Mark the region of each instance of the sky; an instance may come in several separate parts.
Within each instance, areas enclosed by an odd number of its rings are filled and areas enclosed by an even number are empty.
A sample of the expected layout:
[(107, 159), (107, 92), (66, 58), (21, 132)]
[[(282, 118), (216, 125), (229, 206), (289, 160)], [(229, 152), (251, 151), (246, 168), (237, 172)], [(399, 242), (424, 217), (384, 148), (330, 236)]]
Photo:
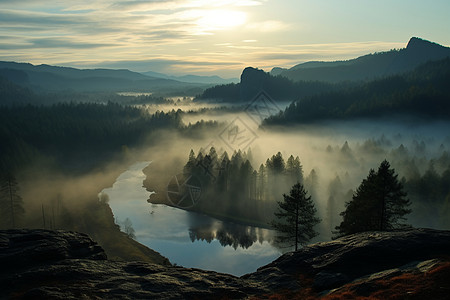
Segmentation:
[(103, 68), (126, 69), (139, 72), (151, 71), (174, 75), (194, 74), (199, 75), (218, 75), (226, 78), (239, 77), (243, 69), (249, 65), (269, 71), (274, 67), (291, 67), (299, 63), (313, 60), (328, 61), (349, 59), (370, 53), (404, 48), (411, 37), (416, 36), (450, 47), (450, 0), (444, 0), (255, 0), (79, 0), (0, 0), (0, 60), (85, 68)]

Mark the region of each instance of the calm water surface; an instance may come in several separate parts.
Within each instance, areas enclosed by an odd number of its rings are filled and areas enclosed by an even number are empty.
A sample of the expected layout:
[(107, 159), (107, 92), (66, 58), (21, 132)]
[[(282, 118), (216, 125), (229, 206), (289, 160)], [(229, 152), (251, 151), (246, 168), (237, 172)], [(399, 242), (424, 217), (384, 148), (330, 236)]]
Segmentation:
[(121, 224), (127, 217), (131, 221), (135, 230), (137, 241), (159, 252), (174, 264), (233, 274), (238, 276), (255, 271), (259, 267), (272, 261), (281, 255), (280, 251), (269, 243), (273, 237), (273, 231), (266, 229), (221, 221), (202, 214), (182, 210), (164, 205), (156, 205), (146, 202), (151, 194), (141, 185), (145, 177), (142, 171), (150, 162), (140, 162), (133, 165), (118, 177), (112, 188), (105, 189), (101, 192), (108, 194), (109, 202), (117, 223)]

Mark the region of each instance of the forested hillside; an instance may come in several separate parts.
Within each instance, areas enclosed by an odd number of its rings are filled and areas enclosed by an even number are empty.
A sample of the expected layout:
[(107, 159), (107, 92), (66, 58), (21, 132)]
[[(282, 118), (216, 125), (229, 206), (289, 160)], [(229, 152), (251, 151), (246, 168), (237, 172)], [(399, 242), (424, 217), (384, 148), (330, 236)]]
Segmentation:
[(450, 119), (450, 62), (450, 58), (425, 64), (408, 73), (368, 82), (357, 86), (303, 98), (294, 102), (281, 113), (270, 117), (264, 121), (264, 125), (281, 125), (316, 122), (328, 119), (348, 119), (364, 117), (373, 117), (403, 115), (410, 115), (436, 119)]
[(0, 107), (0, 138), (2, 142), (0, 148), (0, 169), (16, 169), (24, 166), (39, 159), (49, 160), (60, 168), (75, 171), (88, 170), (92, 167), (106, 161), (129, 147), (138, 145), (143, 143), (151, 132), (163, 128), (178, 128), (181, 124), (180, 113), (175, 111), (167, 113), (159, 112), (151, 115), (141, 109), (112, 103), (104, 104), (58, 104), (50, 106), (26, 106)]

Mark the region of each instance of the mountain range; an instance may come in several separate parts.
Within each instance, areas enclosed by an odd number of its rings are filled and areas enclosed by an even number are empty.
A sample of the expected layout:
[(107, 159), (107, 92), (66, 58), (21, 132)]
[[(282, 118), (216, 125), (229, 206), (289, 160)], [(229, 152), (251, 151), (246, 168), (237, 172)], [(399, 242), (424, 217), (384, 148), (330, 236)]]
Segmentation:
[(271, 70), (270, 74), (275, 76), (279, 75), (290, 79), (294, 81), (322, 81), (334, 83), (345, 81), (354, 81), (369, 80), (410, 71), (422, 64), (428, 61), (442, 59), (450, 55), (450, 48), (419, 38), (413, 37), (409, 41), (406, 47), (402, 49), (365, 55), (357, 58), (345, 61), (336, 61), (332, 62), (314, 61), (304, 63), (296, 65), (289, 69), (284, 69), (276, 67)]
[(66, 67), (61, 67), (42, 64), (43, 65), (33, 65), (28, 63), (6, 62), (0, 62), (0, 76), (17, 85), (29, 88), (35, 91), (67, 91), (90, 92), (102, 92), (137, 91), (148, 92), (187, 91), (192, 90), (192, 94), (198, 93), (206, 87), (223, 82), (224, 78), (207, 76), (206, 77), (190, 75), (178, 77), (169, 76), (154, 72), (147, 72), (147, 74), (143, 74), (124, 69), (117, 70), (111, 69), (81, 69)]

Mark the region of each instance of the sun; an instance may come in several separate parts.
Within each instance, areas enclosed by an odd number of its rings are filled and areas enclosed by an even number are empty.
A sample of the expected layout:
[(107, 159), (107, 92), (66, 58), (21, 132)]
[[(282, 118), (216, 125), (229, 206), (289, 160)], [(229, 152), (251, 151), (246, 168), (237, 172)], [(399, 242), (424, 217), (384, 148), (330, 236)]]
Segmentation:
[(230, 29), (241, 25), (245, 23), (246, 19), (246, 14), (240, 11), (226, 10), (205, 10), (199, 18), (196, 24), (203, 30), (207, 31), (224, 30)]

